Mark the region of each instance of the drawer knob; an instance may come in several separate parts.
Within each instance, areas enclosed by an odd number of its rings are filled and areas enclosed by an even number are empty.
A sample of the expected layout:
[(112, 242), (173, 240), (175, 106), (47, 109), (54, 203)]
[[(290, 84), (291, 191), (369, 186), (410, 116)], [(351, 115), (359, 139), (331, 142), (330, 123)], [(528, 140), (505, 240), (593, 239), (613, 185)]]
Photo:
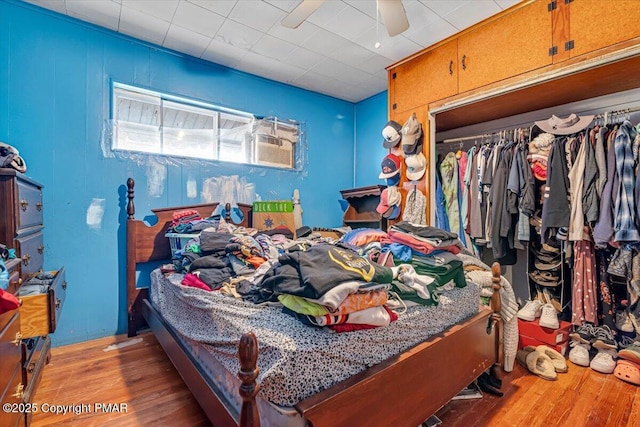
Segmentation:
[(21, 209), (24, 211), (26, 211), (28, 207), (29, 203), (27, 200), (23, 199), (20, 202)]
[(58, 310), (59, 310), (60, 306), (61, 306), (61, 302), (60, 298), (56, 298), (55, 305), (55, 309)]
[(44, 248), (44, 246), (43, 245), (39, 245), (37, 250), (39, 254), (43, 254)]
[(31, 362), (28, 366), (27, 369), (28, 373), (33, 373), (33, 372), (35, 369), (35, 363)]
[(15, 339), (11, 341), (15, 346), (19, 346), (21, 342), (22, 338), (22, 336), (21, 332), (17, 332), (15, 336)]
[(29, 264), (30, 256), (27, 254), (25, 254), (22, 258), (23, 265), (26, 266)]
[(67, 288), (67, 283), (68, 282), (64, 281), (61, 286), (63, 290), (66, 290)]
[(10, 396), (17, 398), (18, 399), (22, 399), (22, 398), (24, 394), (24, 385), (21, 383), (19, 383), (16, 388), (16, 392)]
[(38, 211), (42, 211), (42, 206), (43, 206), (42, 202), (37, 202), (36, 204), (36, 208)]

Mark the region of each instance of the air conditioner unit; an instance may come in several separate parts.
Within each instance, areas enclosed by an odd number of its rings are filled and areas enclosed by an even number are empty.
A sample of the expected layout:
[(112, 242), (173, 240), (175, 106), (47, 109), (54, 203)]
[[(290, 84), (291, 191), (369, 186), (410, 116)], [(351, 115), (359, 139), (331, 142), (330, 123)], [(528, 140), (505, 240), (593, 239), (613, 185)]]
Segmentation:
[(288, 141), (268, 135), (260, 134), (253, 135), (255, 139), (254, 148), (254, 163), (262, 165), (289, 168), (294, 168), (294, 151), (295, 145)]
[(297, 143), (299, 134), (299, 125), (296, 123), (284, 122), (274, 118), (257, 119), (253, 125), (254, 151), (253, 162), (256, 164), (287, 168), (295, 168), (295, 144)]

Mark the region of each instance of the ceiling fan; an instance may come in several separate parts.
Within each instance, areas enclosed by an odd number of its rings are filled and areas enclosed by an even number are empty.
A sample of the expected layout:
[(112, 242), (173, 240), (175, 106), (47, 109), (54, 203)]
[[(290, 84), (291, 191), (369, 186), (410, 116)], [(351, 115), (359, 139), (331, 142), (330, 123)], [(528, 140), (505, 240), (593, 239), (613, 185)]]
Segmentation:
[[(401, 0), (376, 0), (379, 13), (390, 37), (396, 36), (409, 28), (409, 23)], [(302, 2), (287, 15), (280, 23), (285, 27), (295, 29), (323, 4), (325, 0), (302, 0)]]

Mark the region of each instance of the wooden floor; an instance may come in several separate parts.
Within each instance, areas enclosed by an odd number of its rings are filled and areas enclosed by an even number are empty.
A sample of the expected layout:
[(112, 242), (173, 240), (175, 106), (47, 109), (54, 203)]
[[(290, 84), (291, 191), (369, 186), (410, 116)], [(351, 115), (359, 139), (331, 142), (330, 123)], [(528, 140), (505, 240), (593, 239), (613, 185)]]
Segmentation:
[[(66, 425), (71, 426), (206, 426), (210, 424), (155, 339), (152, 334), (143, 334), (131, 340), (124, 336), (112, 337), (53, 349), (51, 363), (45, 368), (42, 381), (33, 401), (41, 405), (76, 405), (66, 414), (47, 414), (40, 412), (33, 416), (32, 426)], [(546, 381), (528, 373), (516, 363), (513, 372), (505, 375), (502, 390), (506, 395), (501, 398), (486, 394), (482, 399), (450, 402), (436, 414), (442, 421), (442, 426), (572, 426), (640, 426), (640, 388), (626, 383), (610, 375), (605, 375), (570, 363), (569, 373), (560, 374), (558, 381)], [(118, 404), (117, 408), (127, 411), (105, 413), (97, 404)]]

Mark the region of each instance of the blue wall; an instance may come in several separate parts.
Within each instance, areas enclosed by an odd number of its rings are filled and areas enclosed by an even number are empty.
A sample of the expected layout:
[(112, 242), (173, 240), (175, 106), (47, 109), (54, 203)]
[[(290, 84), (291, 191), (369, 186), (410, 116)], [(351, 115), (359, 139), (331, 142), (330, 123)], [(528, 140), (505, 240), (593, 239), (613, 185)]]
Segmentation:
[(387, 105), (387, 91), (375, 95), (356, 104), (356, 126), (355, 181), (355, 187), (361, 187), (380, 184), (384, 185), (385, 181), (377, 178), (381, 171), (381, 161), (388, 154), (389, 150), (383, 147), (382, 143), (383, 139), (381, 132), (388, 120)]
[[(17, 147), (29, 166), (26, 174), (44, 184), (45, 268), (55, 269), (65, 265), (69, 287), (60, 322), (53, 338), (56, 346), (124, 332), (126, 328), (126, 285), (124, 279), (124, 227), (125, 181), (130, 176), (136, 180), (136, 206), (138, 219), (148, 215), (151, 208), (201, 202), (186, 197), (186, 179), (195, 179), (200, 192), (203, 179), (214, 176), (240, 175), (246, 178), (264, 198), (290, 198), (294, 188), (300, 189), (305, 224), (328, 227), (341, 225), (342, 212), (337, 201), (341, 189), (377, 183), (377, 171), (383, 152), (378, 153), (381, 127), (386, 120), (386, 95), (373, 97), (358, 105), (285, 85), (175, 53), (27, 4), (5, 0), (0, 3), (0, 139)], [(109, 116), (109, 88), (112, 80), (175, 94), (257, 114), (293, 118), (305, 123), (308, 134), (309, 158), (305, 174), (221, 163), (167, 166), (163, 192), (160, 197), (150, 197), (147, 188), (147, 166), (133, 161), (104, 157), (101, 150), (103, 127)], [(104, 216), (99, 229), (87, 226), (87, 210), (94, 198), (104, 199)], [(356, 139), (356, 113), (359, 119)], [(358, 152), (358, 160), (354, 163), (354, 152)], [(377, 148), (373, 155), (370, 144)]]

